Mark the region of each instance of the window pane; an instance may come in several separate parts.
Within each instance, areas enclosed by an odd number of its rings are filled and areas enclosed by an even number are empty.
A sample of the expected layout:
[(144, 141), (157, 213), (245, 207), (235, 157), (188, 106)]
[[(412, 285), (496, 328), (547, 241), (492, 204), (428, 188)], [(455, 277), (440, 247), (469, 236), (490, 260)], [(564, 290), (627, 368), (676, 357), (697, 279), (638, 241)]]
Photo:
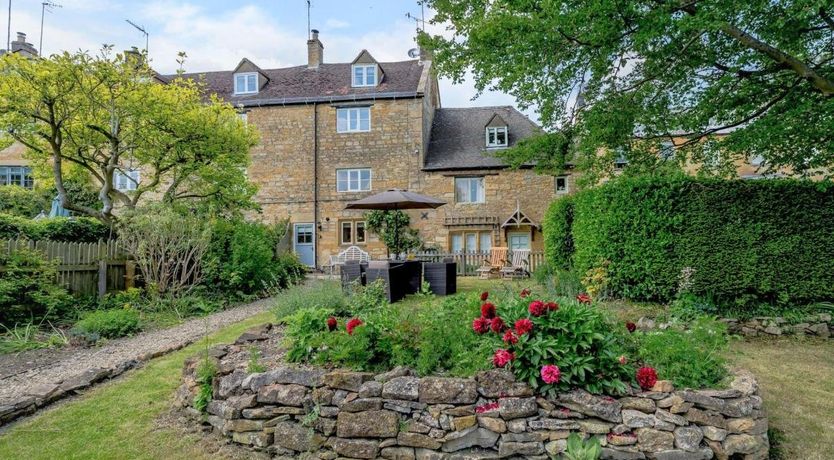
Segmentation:
[(463, 203), (468, 202), (467, 198), (468, 188), (468, 179), (464, 178), (456, 178), (455, 181), (456, 198), (456, 202), (460, 202)]
[(9, 168), (7, 167), (0, 167), (0, 185), (8, 185), (9, 183)]
[(488, 251), (492, 248), (491, 244), (492, 240), (491, 237), (491, 233), (481, 233), (480, 236), (480, 241), (479, 250), (482, 251)]
[(451, 250), (454, 252), (458, 252), (462, 251), (463, 247), (463, 235), (459, 234), (452, 234), (451, 239)]
[(507, 132), (505, 128), (499, 128), (496, 132), (496, 141), (497, 145), (506, 145), (507, 143)]
[(567, 178), (565, 177), (557, 177), (556, 180), (556, 191), (559, 192), (566, 192), (567, 190)]
[(487, 144), (490, 145), (494, 145), (495, 143), (495, 132), (494, 128), (488, 128), (487, 131)]
[(367, 67), (366, 68), (366, 85), (372, 86), (371, 85), (376, 85), (376, 66), (369, 66)]
[(337, 109), (337, 132), (343, 132), (347, 131), (348, 127), (348, 109)]
[(344, 192), (342, 191), (347, 191), (348, 185), (348, 170), (337, 170), (337, 191)]
[(21, 167), (10, 167), (10, 183), (13, 185), (23, 185), (23, 172)]
[(359, 119), (358, 113), (358, 109), (350, 109), (349, 114), (349, 129), (352, 131), (356, 131), (358, 128)]
[(360, 121), (359, 126), (360, 131), (370, 131), (370, 108), (366, 108), (362, 108), (358, 109), (358, 113)]
[(364, 69), (360, 66), (355, 66), (354, 69), (354, 86), (360, 86), (364, 85), (363, 70)]
[(257, 90), (257, 76), (255, 75), (248, 75), (247, 77), (248, 81), (247, 90), (250, 92), (256, 92)]
[(355, 239), (356, 243), (364, 243), (365, 241), (365, 223), (363, 222), (356, 222), (356, 232)]
[(342, 244), (348, 244), (352, 243), (352, 222), (342, 222), (341, 241)]
[(469, 252), (473, 252), (477, 250), (476, 246), (477, 242), (477, 234), (473, 233), (467, 233), (465, 236), (465, 249)]
[(237, 76), (235, 76), (235, 91), (236, 93), (240, 93), (244, 92), (245, 82), (245, 78), (241, 75)]

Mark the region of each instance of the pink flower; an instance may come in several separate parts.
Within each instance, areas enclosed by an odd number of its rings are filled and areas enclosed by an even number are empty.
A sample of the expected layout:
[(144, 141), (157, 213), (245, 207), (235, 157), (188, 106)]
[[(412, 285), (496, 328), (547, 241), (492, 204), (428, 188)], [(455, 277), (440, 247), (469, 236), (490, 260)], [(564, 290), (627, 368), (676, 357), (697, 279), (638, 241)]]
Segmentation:
[(516, 358), (513, 353), (506, 350), (500, 349), (495, 352), (493, 359), (493, 364), (497, 367), (503, 367)]
[(555, 302), (547, 302), (545, 305), (548, 311), (556, 311), (559, 309), (559, 305)]
[(496, 317), (491, 320), (491, 324), (490, 325), (493, 332), (497, 333), (501, 333), (506, 327), (505, 323), (504, 322), (501, 318), (496, 316)]
[(351, 318), (346, 325), (347, 334), (352, 335), (355, 329), (356, 328), (364, 324), (359, 318)]
[(627, 330), (631, 333), (635, 332), (635, 331), (637, 327), (635, 323), (631, 321), (627, 321), (625, 324)]
[(636, 379), (638, 383), (642, 389), (648, 391), (653, 387), (657, 381), (657, 374), (654, 368), (648, 367), (642, 367), (637, 370), (636, 375)]
[(511, 345), (516, 343), (518, 342), (518, 338), (512, 330), (507, 330), (504, 334), (502, 338), (503, 341)]
[(489, 295), (490, 294), (486, 291), (485, 291), (481, 293), (480, 298), (482, 302), (484, 302), (488, 299)]
[(474, 331), (478, 334), (483, 334), (489, 331), (490, 325), (490, 320), (484, 317), (480, 317), (473, 320), (472, 327)]
[(577, 294), (576, 298), (579, 303), (586, 304), (591, 304), (592, 300), (590, 296), (586, 293), (582, 293), (578, 295)]
[(485, 302), (487, 303), (482, 304), (481, 309), (482, 317), (490, 319), (496, 316), (496, 306), (489, 302)]
[(516, 321), (514, 326), (516, 334), (520, 336), (525, 334), (529, 332), (533, 329), (533, 324), (528, 318), (523, 318)]
[(622, 365), (628, 364), (627, 363), (628, 361), (625, 355), (621, 355), (618, 359), (618, 362)]
[(545, 313), (546, 309), (545, 304), (539, 300), (535, 300), (529, 304), (528, 309), (531, 315), (537, 317), (541, 316)]
[(525, 288), (520, 292), (520, 297), (525, 298), (529, 296), (531, 292), (529, 289)]
[(490, 412), (494, 410), (497, 410), (500, 406), (498, 402), (493, 402), (495, 403), (487, 403), (482, 405), (475, 408), (475, 412), (479, 414), (487, 412)]
[(545, 383), (549, 384), (558, 383), (560, 379), (560, 370), (558, 366), (554, 365), (546, 365), (541, 368), (540, 373), (542, 378)]
[(329, 331), (334, 331), (337, 327), (337, 321), (335, 317), (332, 316), (328, 318), (326, 323)]

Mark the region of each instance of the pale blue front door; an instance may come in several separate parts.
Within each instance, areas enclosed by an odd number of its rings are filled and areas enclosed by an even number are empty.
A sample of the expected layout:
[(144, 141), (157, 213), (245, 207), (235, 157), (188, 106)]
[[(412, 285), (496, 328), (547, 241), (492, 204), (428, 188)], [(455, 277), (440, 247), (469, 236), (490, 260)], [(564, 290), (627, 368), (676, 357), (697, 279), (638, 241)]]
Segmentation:
[(314, 224), (310, 223), (298, 223), (294, 225), (293, 249), (300, 261), (305, 265), (312, 267), (315, 265), (315, 251)]

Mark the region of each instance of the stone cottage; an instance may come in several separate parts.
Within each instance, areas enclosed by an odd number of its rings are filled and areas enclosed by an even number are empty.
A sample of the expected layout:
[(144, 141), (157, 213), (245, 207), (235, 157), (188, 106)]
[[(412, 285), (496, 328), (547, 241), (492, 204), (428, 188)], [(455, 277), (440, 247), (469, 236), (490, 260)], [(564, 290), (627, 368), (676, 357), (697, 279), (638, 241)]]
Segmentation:
[(257, 127), (262, 140), (251, 152), (252, 162), (247, 175), (260, 188), (256, 199), (263, 209), (261, 220), (274, 221), (289, 217), (293, 231), (293, 247), (306, 265), (320, 267), (328, 263), (329, 257), (352, 245), (360, 246), (375, 258), (385, 256), (385, 246), (367, 230), (362, 211), (344, 210), (346, 203), (391, 188), (406, 189), (438, 198), (449, 203), (436, 210), (409, 212), (413, 224), (427, 244), (441, 251), (483, 251), (495, 246), (538, 249), (542, 247), (541, 221), (545, 207), (556, 197), (571, 190), (570, 178), (537, 175), (530, 169), (512, 170), (492, 155), (537, 132), (540, 128), (513, 107), (443, 108), (431, 61), (426, 57), (396, 62), (378, 62), (368, 50), (362, 50), (351, 63), (326, 63), (317, 30), (308, 41), (308, 64), (281, 69), (263, 69), (245, 57), (234, 70), (188, 74), (184, 77), (204, 82), (208, 91), (239, 107), (241, 117)]

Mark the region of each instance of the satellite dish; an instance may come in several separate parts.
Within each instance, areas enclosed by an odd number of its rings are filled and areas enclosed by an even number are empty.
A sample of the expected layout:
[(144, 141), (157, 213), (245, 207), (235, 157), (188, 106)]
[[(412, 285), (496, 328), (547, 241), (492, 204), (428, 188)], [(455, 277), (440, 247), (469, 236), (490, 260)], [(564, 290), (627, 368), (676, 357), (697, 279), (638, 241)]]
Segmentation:
[(417, 58), (420, 56), (420, 52), (419, 48), (413, 48), (408, 51), (408, 56), (411, 58)]

